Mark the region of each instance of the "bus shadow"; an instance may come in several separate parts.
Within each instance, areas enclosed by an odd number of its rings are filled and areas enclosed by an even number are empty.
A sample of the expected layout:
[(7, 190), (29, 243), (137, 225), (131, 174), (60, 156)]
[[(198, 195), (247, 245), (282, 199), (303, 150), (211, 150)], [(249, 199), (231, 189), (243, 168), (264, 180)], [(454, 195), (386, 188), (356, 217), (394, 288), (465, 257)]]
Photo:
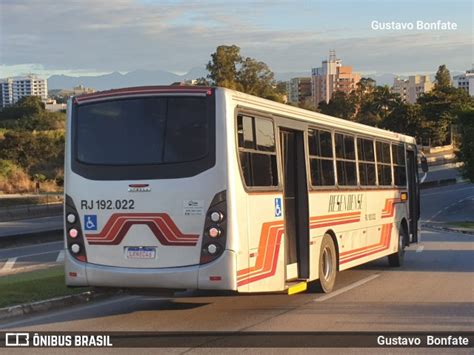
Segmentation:
[(461, 242), (474, 243), (474, 235), (466, 233), (466, 234), (459, 233), (447, 231), (440, 231), (424, 230), (422, 233), (421, 242), (441, 242), (439, 243), (448, 242)]
[(386, 257), (356, 267), (352, 270), (367, 270), (385, 272), (420, 272), (461, 272), (470, 273), (474, 272), (474, 250), (425, 250), (418, 252), (415, 250), (407, 250), (405, 256), (405, 261), (403, 267), (390, 267)]
[(69, 308), (67, 312), (60, 310), (52, 313), (42, 312), (34, 315), (29, 318), (22, 317), (9, 319), (0, 323), (0, 329), (22, 328), (26, 327), (53, 324), (58, 324), (98, 318), (104, 318), (118, 316), (126, 316), (133, 313), (144, 312), (159, 312), (190, 311), (210, 304), (206, 302), (184, 302), (177, 299), (165, 299), (157, 297), (147, 296), (127, 296), (125, 295), (91, 303), (86, 308), (82, 305)]

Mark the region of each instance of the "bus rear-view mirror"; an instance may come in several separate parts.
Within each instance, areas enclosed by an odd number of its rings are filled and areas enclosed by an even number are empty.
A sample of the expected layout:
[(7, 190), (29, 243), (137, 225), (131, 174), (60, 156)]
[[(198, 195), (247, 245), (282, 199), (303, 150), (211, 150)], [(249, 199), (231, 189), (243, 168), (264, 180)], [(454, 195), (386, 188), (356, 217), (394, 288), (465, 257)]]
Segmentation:
[(425, 173), (428, 172), (429, 169), (427, 159), (425, 156), (422, 156), (420, 160), (421, 164), (422, 171)]

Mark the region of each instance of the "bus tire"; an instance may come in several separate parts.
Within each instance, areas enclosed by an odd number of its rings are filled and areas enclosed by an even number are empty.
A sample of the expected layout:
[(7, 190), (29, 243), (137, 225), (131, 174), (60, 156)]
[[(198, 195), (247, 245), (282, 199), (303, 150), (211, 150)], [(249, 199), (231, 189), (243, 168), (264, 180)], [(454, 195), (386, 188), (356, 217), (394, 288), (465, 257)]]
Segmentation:
[(325, 293), (330, 293), (333, 289), (335, 284), (337, 273), (337, 257), (336, 248), (333, 240), (329, 234), (325, 234), (322, 241), (319, 256), (319, 279), (315, 283), (315, 291)]
[(390, 255), (388, 255), (388, 260), (390, 267), (398, 267), (402, 266), (404, 262), (405, 252), (405, 248), (408, 236), (406, 231), (404, 227), (402, 225), (399, 230), (398, 244), (398, 248), (396, 252)]

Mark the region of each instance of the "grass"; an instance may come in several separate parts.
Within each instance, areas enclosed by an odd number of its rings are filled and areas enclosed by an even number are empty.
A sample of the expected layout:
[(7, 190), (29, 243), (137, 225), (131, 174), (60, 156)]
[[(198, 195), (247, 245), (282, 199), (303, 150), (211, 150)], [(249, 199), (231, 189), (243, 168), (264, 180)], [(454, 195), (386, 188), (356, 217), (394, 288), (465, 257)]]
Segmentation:
[(470, 229), (474, 229), (474, 222), (466, 221), (464, 222), (448, 222), (447, 224), (454, 227)]
[(51, 298), (81, 293), (90, 290), (90, 288), (68, 288), (65, 286), (64, 273), (64, 268), (61, 266), (46, 269), (23, 273), (4, 276), (0, 277), (0, 308), (32, 302), (44, 300)]

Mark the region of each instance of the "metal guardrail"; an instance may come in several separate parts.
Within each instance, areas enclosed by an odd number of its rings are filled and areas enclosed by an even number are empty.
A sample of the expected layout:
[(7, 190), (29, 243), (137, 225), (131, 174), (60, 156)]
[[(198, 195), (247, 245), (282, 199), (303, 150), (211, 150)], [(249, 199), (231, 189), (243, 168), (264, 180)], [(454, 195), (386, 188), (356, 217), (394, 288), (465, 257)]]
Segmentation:
[(0, 207), (0, 222), (4, 222), (31, 218), (44, 217), (59, 215), (61, 215), (63, 211), (63, 202), (54, 202), (56, 203), (42, 204), (38, 205), (34, 204), (27, 205), (11, 206), (6, 206)]

